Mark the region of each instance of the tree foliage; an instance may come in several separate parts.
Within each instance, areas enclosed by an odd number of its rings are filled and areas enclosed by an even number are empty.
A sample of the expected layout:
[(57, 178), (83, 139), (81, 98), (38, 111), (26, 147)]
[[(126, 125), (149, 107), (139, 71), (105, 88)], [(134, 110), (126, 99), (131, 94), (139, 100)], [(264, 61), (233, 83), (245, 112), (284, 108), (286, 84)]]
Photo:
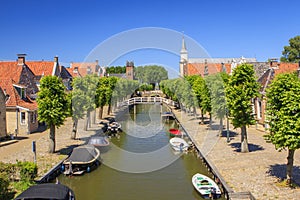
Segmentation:
[(229, 110), (229, 114), (232, 118), (232, 123), (235, 128), (241, 128), (241, 152), (249, 152), (248, 145), (247, 135), (247, 131), (246, 127), (250, 125), (255, 124), (255, 119), (253, 113), (251, 100), (259, 95), (258, 91), (259, 85), (255, 78), (253, 66), (249, 64), (241, 64), (234, 69), (233, 73), (229, 79), (228, 84), (226, 88), (226, 99)]
[(266, 94), (267, 98), (267, 118), (269, 122), (269, 134), (265, 135), (266, 140), (274, 144), (276, 149), (280, 151), (286, 148), (288, 149), (287, 176), (288, 183), (291, 183), (292, 178), (292, 174), (294, 151), (300, 148), (300, 101), (299, 103), (300, 95), (300, 81), (296, 74), (282, 74), (277, 76), (268, 89)]
[(112, 67), (107, 67), (106, 69), (106, 73), (109, 74), (122, 74), (126, 73), (126, 66), (110, 66)]
[(37, 100), (38, 106), (38, 120), (41, 122), (45, 122), (50, 129), (49, 152), (54, 154), (55, 150), (55, 127), (59, 127), (64, 124), (64, 120), (68, 115), (69, 107), (66, 93), (65, 92), (65, 87), (61, 79), (55, 76), (46, 76), (41, 79), (40, 85), (40, 89)]
[(164, 67), (155, 65), (148, 65), (146, 66), (141, 66), (134, 68), (135, 77), (142, 83), (149, 83), (147, 84), (153, 83), (151, 84), (159, 83), (163, 80), (167, 80), (168, 78), (168, 73), (166, 69)]
[(282, 51), (282, 55), (283, 55), (280, 60), (283, 62), (299, 62), (300, 60), (300, 35), (299, 35), (292, 38), (289, 41), (289, 46), (284, 46), (284, 50)]

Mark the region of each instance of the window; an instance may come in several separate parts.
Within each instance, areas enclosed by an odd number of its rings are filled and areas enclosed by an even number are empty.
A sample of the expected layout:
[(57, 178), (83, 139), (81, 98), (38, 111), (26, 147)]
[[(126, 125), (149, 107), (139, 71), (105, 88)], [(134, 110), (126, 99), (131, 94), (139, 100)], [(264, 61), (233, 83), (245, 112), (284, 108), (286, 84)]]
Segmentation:
[(20, 124), (24, 125), (26, 122), (26, 113), (25, 112), (21, 112), (20, 115)]

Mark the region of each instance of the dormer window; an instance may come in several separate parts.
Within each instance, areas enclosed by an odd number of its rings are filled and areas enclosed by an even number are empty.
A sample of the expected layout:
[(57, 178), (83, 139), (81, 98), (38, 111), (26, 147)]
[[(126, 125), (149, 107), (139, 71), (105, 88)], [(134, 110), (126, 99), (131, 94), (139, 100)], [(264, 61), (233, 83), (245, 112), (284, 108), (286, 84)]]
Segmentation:
[(13, 85), (14, 87), (17, 91), (21, 99), (25, 99), (26, 97), (26, 87), (18, 85)]
[(78, 67), (75, 67), (73, 71), (74, 73), (78, 73)]

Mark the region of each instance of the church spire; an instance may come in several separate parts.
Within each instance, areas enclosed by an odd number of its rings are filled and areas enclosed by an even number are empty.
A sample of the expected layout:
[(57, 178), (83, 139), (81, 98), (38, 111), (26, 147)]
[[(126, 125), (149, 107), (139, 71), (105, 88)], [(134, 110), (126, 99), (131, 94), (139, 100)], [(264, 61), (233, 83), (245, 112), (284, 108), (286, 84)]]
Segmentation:
[(181, 52), (187, 52), (186, 47), (184, 36), (184, 34), (183, 32), (182, 39), (182, 45)]

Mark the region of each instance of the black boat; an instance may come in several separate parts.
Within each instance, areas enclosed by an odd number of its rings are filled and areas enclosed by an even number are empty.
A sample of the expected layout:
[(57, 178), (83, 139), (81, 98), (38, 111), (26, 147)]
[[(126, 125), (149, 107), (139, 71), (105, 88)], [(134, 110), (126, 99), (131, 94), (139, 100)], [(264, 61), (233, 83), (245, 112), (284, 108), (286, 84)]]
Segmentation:
[(75, 200), (75, 196), (73, 191), (68, 187), (64, 185), (60, 184), (48, 183), (44, 183), (46, 184), (40, 184), (32, 186), (23, 192), (18, 196), (14, 199), (17, 200), (65, 200)]
[(100, 151), (92, 145), (85, 145), (74, 148), (70, 156), (63, 162), (63, 166), (64, 174), (69, 175), (80, 175), (84, 173), (85, 172), (90, 172), (90, 171), (98, 166), (100, 162), (99, 159), (100, 155)]

